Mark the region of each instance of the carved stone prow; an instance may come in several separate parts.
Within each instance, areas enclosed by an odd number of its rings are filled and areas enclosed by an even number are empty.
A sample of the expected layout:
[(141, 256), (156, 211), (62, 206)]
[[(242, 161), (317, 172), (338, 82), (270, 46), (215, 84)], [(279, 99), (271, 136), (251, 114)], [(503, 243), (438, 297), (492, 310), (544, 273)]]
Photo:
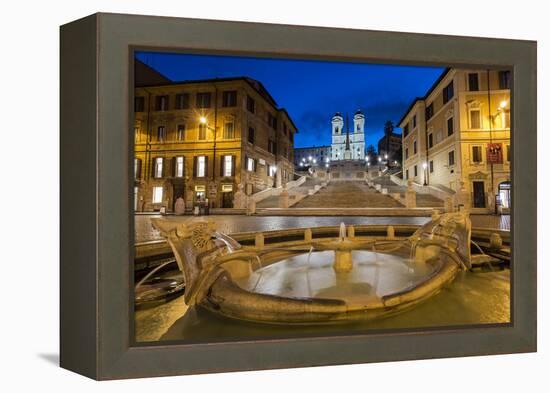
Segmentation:
[(240, 244), (233, 239), (216, 231), (215, 225), (212, 221), (202, 220), (195, 220), (184, 223), (178, 223), (162, 218), (156, 218), (152, 220), (153, 226), (160, 231), (162, 236), (166, 239), (174, 254), (179, 268), (183, 273), (186, 287), (184, 298), (186, 304), (193, 305), (200, 301), (205, 295), (204, 290), (224, 271), (220, 269), (216, 270), (215, 257), (231, 252), (236, 249), (240, 248)]
[(471, 238), (471, 221), (467, 212), (458, 212), (454, 213), (447, 213), (440, 216), (427, 223), (420, 228), (411, 236), (410, 240), (416, 248), (439, 247), (444, 248), (452, 252), (456, 253), (463, 267), (468, 269), (472, 267), (472, 257), (470, 248)]

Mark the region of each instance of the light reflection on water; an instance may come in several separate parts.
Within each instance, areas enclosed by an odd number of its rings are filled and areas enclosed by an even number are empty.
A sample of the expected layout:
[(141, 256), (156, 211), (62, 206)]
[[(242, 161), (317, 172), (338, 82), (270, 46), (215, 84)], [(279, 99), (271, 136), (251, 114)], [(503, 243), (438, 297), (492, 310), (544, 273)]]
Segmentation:
[(399, 329), (506, 323), (510, 322), (510, 271), (506, 269), (494, 272), (459, 272), (455, 280), (438, 294), (414, 308), (401, 314), (378, 320), (339, 325), (297, 326), (270, 325), (231, 320), (200, 309), (196, 310), (188, 310), (181, 297), (170, 302), (150, 309), (138, 310), (135, 314), (137, 342), (163, 340), (217, 341), (235, 339), (260, 338), (292, 336), (317, 336), (330, 334), (367, 332), (374, 329)]

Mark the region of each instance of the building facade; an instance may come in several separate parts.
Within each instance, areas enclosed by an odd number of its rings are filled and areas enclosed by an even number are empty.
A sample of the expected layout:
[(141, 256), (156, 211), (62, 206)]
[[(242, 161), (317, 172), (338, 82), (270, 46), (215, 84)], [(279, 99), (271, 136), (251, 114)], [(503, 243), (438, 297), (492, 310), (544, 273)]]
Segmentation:
[(331, 146), (320, 146), (316, 147), (294, 148), (294, 164), (296, 169), (298, 170), (301, 168), (313, 166), (315, 165), (318, 166), (324, 165), (330, 161), (331, 153)]
[(392, 162), (397, 161), (402, 159), (402, 138), (401, 134), (393, 133), (386, 133), (378, 142), (378, 154), (383, 157), (388, 156), (387, 160)]
[(134, 199), (135, 211), (172, 211), (177, 198), (182, 196), (188, 209), (195, 204), (208, 201), (210, 207), (233, 207), (234, 194), (241, 184), (248, 195), (272, 186), (279, 186), (293, 179), (294, 174), (293, 155), (294, 135), (297, 129), (286, 111), (280, 108), (260, 82), (244, 77), (232, 78), (176, 82), (150, 86), (136, 86), (134, 132), (135, 148), (134, 171), (135, 178)]
[(365, 121), (365, 115), (359, 110), (357, 110), (353, 118), (353, 128), (350, 133), (349, 126), (349, 119), (346, 118), (346, 124), (344, 124), (344, 118), (338, 111), (332, 118), (332, 134), (331, 157), (331, 161), (345, 160), (349, 159), (354, 160), (362, 160), (365, 156), (365, 137), (364, 133)]
[(510, 119), (510, 72), (505, 70), (447, 69), (436, 82), (424, 97), (415, 99), (398, 124), (402, 128), (403, 162), (403, 177), (421, 184), (435, 185), (457, 191), (463, 186), (470, 197), (470, 207), (480, 211), (495, 212), (500, 208), (504, 210), (510, 207), (511, 124)]

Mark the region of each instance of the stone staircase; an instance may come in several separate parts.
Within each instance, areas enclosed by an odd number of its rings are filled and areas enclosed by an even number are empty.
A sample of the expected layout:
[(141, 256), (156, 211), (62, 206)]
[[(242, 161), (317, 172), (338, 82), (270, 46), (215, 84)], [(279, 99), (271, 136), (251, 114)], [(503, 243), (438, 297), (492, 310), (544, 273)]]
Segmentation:
[[(308, 195), (308, 190), (313, 189), (316, 185), (320, 185), (324, 180), (316, 178), (308, 177), (302, 185), (292, 188), (288, 190), (289, 196), (290, 201), (294, 200), (293, 199)], [(256, 208), (279, 208), (279, 196), (271, 196), (257, 203)]]
[[(398, 184), (392, 181), (389, 174), (385, 174), (381, 176), (371, 180), (376, 184), (380, 184), (381, 188), (387, 189), (388, 194), (392, 194), (399, 193), (402, 199), (404, 198), (407, 187)], [(444, 201), (430, 194), (416, 193), (416, 207), (431, 207), (444, 208)]]
[(318, 192), (303, 199), (292, 207), (299, 208), (343, 208), (347, 209), (352, 208), (401, 208), (404, 206), (387, 195), (383, 195), (370, 188), (362, 181), (341, 181), (329, 183), (326, 188), (321, 189)]

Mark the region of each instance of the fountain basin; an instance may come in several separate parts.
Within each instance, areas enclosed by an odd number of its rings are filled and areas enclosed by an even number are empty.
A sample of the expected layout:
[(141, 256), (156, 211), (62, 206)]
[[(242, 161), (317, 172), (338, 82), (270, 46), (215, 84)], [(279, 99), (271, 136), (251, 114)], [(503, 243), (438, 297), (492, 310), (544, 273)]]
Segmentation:
[(241, 247), (226, 236), (222, 238), (214, 232), (212, 223), (194, 223), (170, 227), (169, 223), (160, 219), (154, 225), (161, 230), (171, 247), (186, 280), (185, 302), (190, 306), (200, 307), (227, 317), (257, 322), (285, 324), (310, 324), (348, 322), (378, 318), (405, 311), (439, 292), (443, 286), (452, 281), (458, 271), (468, 267), (470, 261), (469, 248), (470, 234), (469, 219), (461, 214), (443, 216), (421, 228), (411, 238), (377, 240), (345, 237), (345, 228), (340, 227), (340, 236), (335, 238), (312, 239), (310, 234), (301, 241), (295, 241), (290, 244), (276, 244)]

